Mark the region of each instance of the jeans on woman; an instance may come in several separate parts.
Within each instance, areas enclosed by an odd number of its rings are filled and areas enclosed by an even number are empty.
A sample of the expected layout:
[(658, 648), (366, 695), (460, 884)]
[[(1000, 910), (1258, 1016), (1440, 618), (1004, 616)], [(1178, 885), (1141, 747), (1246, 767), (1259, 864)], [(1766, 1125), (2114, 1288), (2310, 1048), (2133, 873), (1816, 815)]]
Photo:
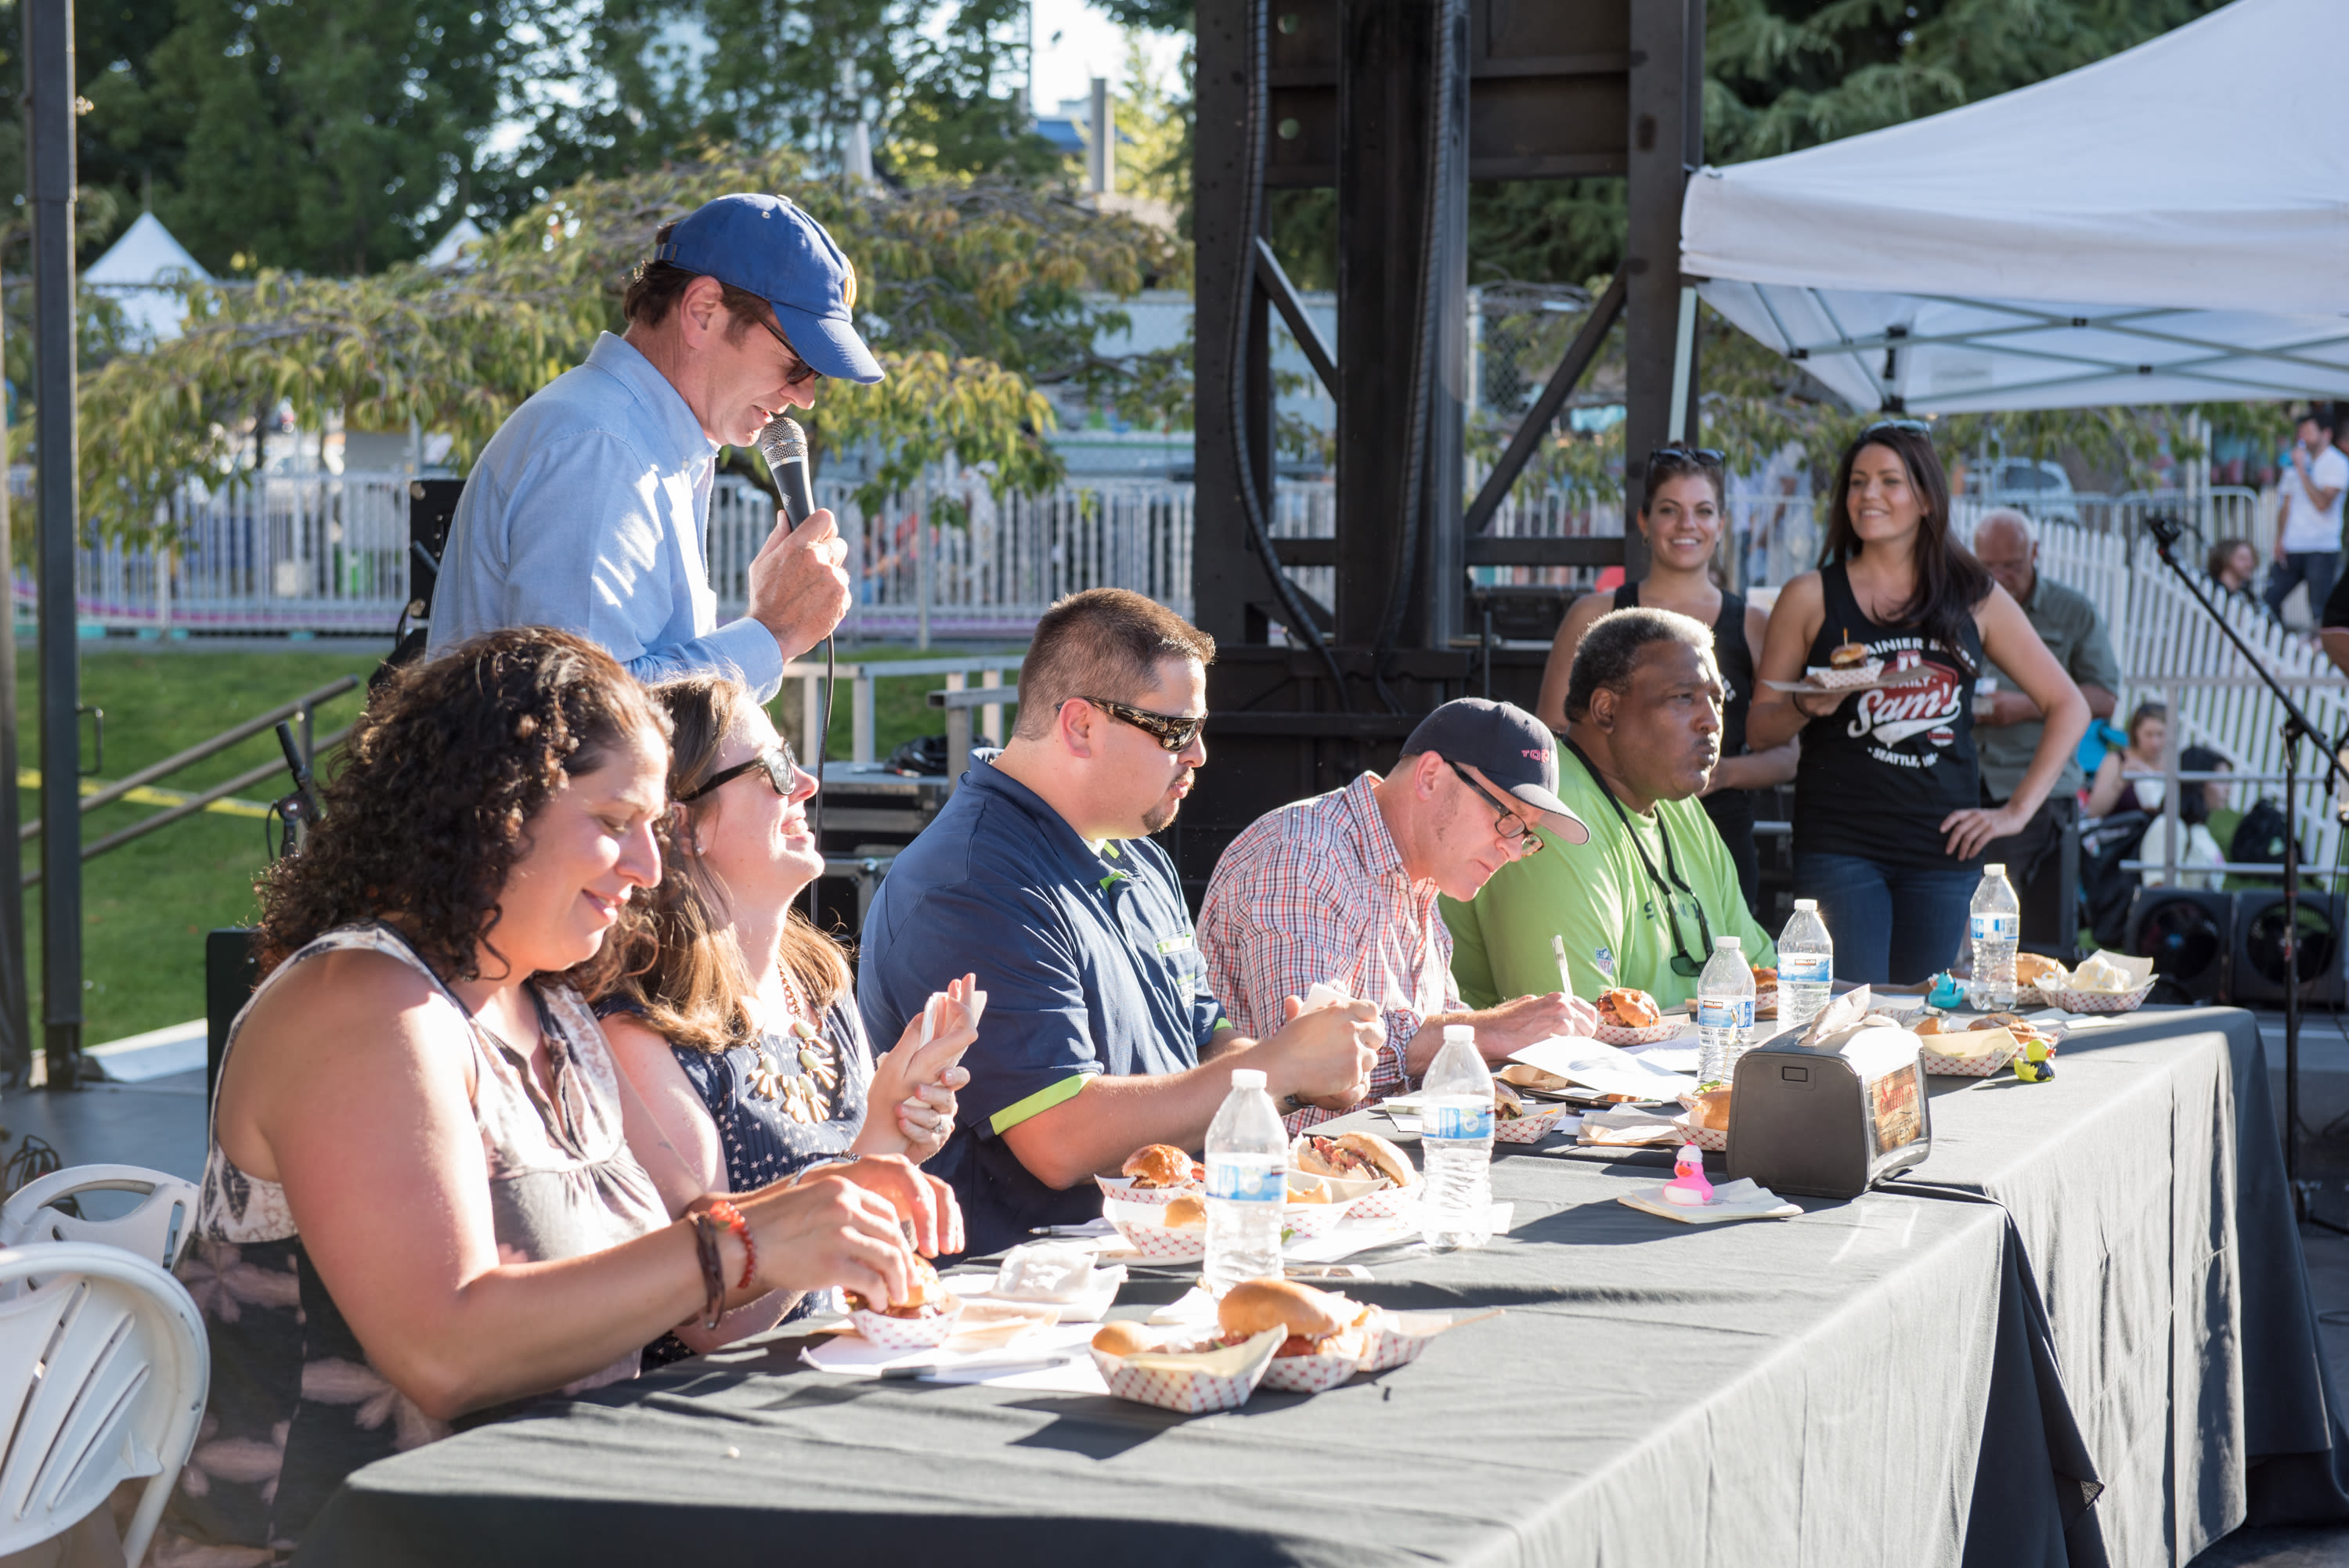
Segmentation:
[(1834, 944), (1836, 978), (1859, 984), (1912, 984), (1951, 966), (1966, 934), (1970, 903), (1981, 877), (1980, 868), (1961, 863), (1927, 867), (1884, 864), (1861, 857), (1839, 853), (1797, 852), (1793, 865), (1795, 895), (1816, 899)]

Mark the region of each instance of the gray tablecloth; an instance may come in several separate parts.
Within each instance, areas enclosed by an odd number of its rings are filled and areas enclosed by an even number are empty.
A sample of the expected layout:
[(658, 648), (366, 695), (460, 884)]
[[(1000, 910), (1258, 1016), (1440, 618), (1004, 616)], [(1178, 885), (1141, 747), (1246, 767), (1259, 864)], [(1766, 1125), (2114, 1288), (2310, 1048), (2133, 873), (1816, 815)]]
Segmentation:
[[(2008, 1090), (1987, 1084), (1936, 1094), (1936, 1154), (1917, 1175), (1948, 1190), (1806, 1202), (1801, 1219), (1702, 1229), (1669, 1224), (1609, 1201), (1658, 1172), (1522, 1152), (1495, 1160), (1495, 1194), (1517, 1204), (1516, 1232), (1478, 1253), (1386, 1255), (1359, 1295), (1392, 1305), (1507, 1308), (1436, 1342), (1417, 1365), (1312, 1398), (1261, 1394), (1240, 1412), (1192, 1419), (1102, 1398), (850, 1382), (796, 1367), (794, 1341), (770, 1341), (457, 1437), (357, 1474), (314, 1524), (300, 1561), (325, 1563), (593, 1563), (915, 1550), (960, 1562), (1321, 1563), (2078, 1564), (2177, 1560), (2245, 1509), (2245, 1468), (2260, 1455), (2324, 1455), (2332, 1425), (2290, 1216), (2250, 1215), (2242, 1205), (2282, 1202), (2232, 1125), (2269, 1126), (2256, 1034), (2215, 1013), (2137, 1026), (2089, 1051), (2067, 1047), (2054, 1084)], [(2297, 1396), (2276, 1396), (2270, 1354), (2298, 1323), (2310, 1359)], [(1175, 1287), (1134, 1284), (1120, 1311), (1138, 1312)]]

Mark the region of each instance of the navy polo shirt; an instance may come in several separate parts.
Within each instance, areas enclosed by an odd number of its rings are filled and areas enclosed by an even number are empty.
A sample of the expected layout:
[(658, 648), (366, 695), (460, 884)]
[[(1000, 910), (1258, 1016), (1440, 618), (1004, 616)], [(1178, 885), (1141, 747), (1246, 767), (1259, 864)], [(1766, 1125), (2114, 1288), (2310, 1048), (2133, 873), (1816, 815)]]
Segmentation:
[(1091, 1181), (1058, 1191), (1033, 1176), (1001, 1140), (1011, 1127), (1080, 1093), (1093, 1075), (1164, 1075), (1195, 1068), (1224, 1016), (1207, 987), (1188, 909), (1168, 855), (1151, 840), (1114, 841), (1095, 851), (1040, 796), (978, 758), (945, 809), (897, 858), (871, 905), (861, 941), (857, 1000), (874, 1045), (893, 1047), (932, 994), (968, 971), (989, 997), (978, 1038), (962, 1060), (972, 1080), (960, 1093), (957, 1131), (926, 1169), (953, 1187), (963, 1208), (970, 1253), (987, 1253), (1029, 1240), (1030, 1227), (1098, 1218), (1101, 1194)]

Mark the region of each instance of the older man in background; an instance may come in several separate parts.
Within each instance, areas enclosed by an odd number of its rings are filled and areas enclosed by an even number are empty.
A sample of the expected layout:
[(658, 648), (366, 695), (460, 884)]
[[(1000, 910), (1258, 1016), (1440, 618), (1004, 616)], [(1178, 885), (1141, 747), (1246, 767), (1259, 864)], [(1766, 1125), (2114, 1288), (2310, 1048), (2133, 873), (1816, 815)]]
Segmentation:
[[(1985, 514), (1975, 526), (1974, 554), (2015, 600), (2047, 647), (2079, 687), (2095, 718), (2108, 718), (2115, 712), (2120, 675), (2106, 629), (2091, 600), (2039, 572), (2037, 527), (2023, 512), (2002, 508)], [(2060, 854), (2065, 830), (2078, 817), (2077, 793), (2085, 778), (2075, 757), (2038, 811), (2020, 833), (1986, 845), (1984, 858), (2008, 865), (2022, 905), (2022, 939), (2025, 944), (2068, 952), (2076, 944), (2077, 912), (2063, 909)], [(2036, 753), (2045, 717), (2031, 698), (1993, 665), (1987, 672), (1996, 688), (1973, 707), (1985, 806), (2002, 805), (2017, 788)]]
[[(1380, 1006), (1386, 1038), (1370, 1083), (1372, 1099), (1402, 1091), (1424, 1075), (1450, 1024), (1474, 1026), (1481, 1052), (1493, 1062), (1551, 1035), (1589, 1032), (1596, 1010), (1555, 988), (1475, 1011), (1463, 1010), (1451, 972), (1452, 935), (1435, 912), (1438, 895), (1471, 901), (1498, 869), (1543, 847), (1539, 826), (1569, 845), (1587, 842), (1589, 830), (1558, 798), (1555, 740), (1537, 718), (1512, 705), (1471, 698), (1446, 703), (1417, 726), (1390, 775), (1365, 772), (1343, 789), (1270, 811), (1241, 833), (1222, 854), (1203, 901), (1198, 930), (1209, 988), (1243, 1035), (1278, 1026), (1285, 1001), (1325, 981)], [(1307, 1105), (1287, 1117), (1292, 1132), (1328, 1118), (1333, 1111)]]

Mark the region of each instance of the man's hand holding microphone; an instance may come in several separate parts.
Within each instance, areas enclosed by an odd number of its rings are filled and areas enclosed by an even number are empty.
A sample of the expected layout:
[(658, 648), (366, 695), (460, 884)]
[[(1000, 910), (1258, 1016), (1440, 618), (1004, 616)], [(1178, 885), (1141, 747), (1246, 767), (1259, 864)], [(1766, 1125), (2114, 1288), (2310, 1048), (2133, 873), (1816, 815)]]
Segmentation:
[(779, 416), (760, 435), (759, 443), (782, 498), (782, 525), (773, 530), (749, 568), (750, 614), (774, 635), (787, 663), (828, 637), (847, 612), (852, 584), (844, 567), (848, 547), (831, 511), (813, 505), (804, 434), (795, 420)]

